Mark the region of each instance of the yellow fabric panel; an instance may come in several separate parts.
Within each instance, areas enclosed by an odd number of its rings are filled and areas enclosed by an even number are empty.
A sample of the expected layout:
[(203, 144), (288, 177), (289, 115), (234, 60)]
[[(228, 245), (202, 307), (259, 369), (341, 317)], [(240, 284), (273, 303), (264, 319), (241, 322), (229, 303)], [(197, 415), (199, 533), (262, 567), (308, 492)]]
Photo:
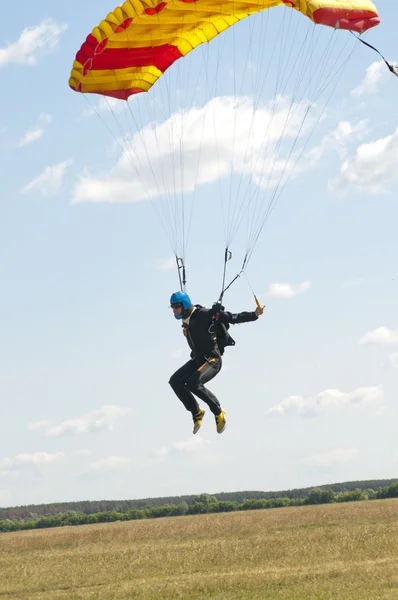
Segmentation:
[[(118, 69), (117, 73), (117, 77), (115, 77), (115, 71), (111, 70), (97, 70), (94, 72), (90, 72), (84, 77), (77, 63), (77, 68), (72, 70), (72, 75), (77, 82), (84, 82), (85, 87), (89, 87), (92, 89), (100, 86), (107, 90), (111, 90), (118, 89), (118, 83), (120, 88), (120, 82), (133, 82), (141, 80), (151, 85), (162, 75), (162, 72), (153, 66), (143, 67), (133, 67), (122, 69)], [(135, 84), (127, 87), (137, 87)]]
[[(352, 28), (358, 31), (369, 19), (369, 15), (374, 16), (375, 22), (364, 26), (369, 27), (378, 23), (376, 6), (369, 0), (294, 0), (198, 0), (191, 2), (180, 0), (170, 0), (164, 3), (157, 0), (127, 0), (107, 16), (92, 32), (92, 40), (83, 45), (79, 55), (82, 62), (76, 59), (70, 81), (70, 86), (76, 88), (76, 81), (80, 82), (80, 91), (88, 91), (95, 83), (89, 73), (103, 70), (101, 66), (103, 61), (97, 56), (108, 51), (120, 50), (120, 69), (116, 58), (113, 71), (116, 88), (118, 80), (121, 87), (126, 84), (123, 69), (126, 65), (126, 55), (122, 53), (130, 49), (139, 51), (143, 49), (142, 56), (132, 52), (132, 67), (142, 69), (142, 73), (149, 73), (145, 57), (145, 49), (151, 50), (161, 47), (174, 47), (177, 51), (169, 53), (162, 61), (154, 52), (154, 64), (161, 64), (161, 69), (153, 82), (177, 59), (187, 54), (202, 43), (207, 42), (243, 18), (266, 9), (284, 5), (296, 9), (311, 19), (332, 26), (339, 26), (339, 19), (345, 28)], [(75, 75), (80, 69), (81, 75), (80, 80)], [(104, 47), (95, 46), (96, 42)]]
[[(354, 0), (350, 1), (342, 0), (269, 0), (198, 0), (194, 2), (183, 2), (179, 0), (172, 0), (166, 3), (165, 8), (155, 15), (142, 14), (146, 8), (154, 8), (159, 4), (159, 0), (147, 0), (142, 3), (135, 0), (128, 0), (113, 12), (94, 30), (93, 34), (99, 42), (105, 38), (110, 38), (111, 43), (118, 40), (112, 39), (114, 35), (139, 45), (140, 39), (139, 33), (135, 28), (140, 28), (146, 24), (157, 29), (163, 25), (168, 25), (175, 31), (183, 27), (188, 29), (189, 24), (201, 28), (207, 23), (217, 20), (220, 16), (231, 17), (236, 21), (263, 10), (284, 4), (296, 9), (306, 16), (312, 19), (315, 11), (321, 8), (354, 10), (372, 11), (377, 15), (377, 10), (375, 4), (369, 0)], [(135, 19), (126, 34), (113, 34), (114, 25), (120, 25), (127, 16)], [(156, 31), (156, 40), (168, 38), (159, 38)]]

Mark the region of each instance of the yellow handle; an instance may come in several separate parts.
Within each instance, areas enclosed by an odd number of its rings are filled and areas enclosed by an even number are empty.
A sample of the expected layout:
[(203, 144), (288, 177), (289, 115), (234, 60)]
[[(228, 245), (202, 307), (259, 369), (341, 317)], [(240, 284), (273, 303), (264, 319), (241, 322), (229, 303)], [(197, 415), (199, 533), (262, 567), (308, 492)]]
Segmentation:
[(255, 294), (254, 297), (256, 304), (259, 309), (262, 309), (263, 308), (260, 303), (257, 297), (256, 296)]

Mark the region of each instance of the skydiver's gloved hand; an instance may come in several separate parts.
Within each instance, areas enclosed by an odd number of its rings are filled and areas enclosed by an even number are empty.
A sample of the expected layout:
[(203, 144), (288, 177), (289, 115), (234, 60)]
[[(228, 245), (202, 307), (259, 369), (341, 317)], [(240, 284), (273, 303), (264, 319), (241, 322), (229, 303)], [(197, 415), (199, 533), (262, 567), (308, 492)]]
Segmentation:
[(214, 315), (215, 315), (222, 311), (224, 308), (221, 303), (222, 302), (215, 302), (212, 307), (212, 311)]

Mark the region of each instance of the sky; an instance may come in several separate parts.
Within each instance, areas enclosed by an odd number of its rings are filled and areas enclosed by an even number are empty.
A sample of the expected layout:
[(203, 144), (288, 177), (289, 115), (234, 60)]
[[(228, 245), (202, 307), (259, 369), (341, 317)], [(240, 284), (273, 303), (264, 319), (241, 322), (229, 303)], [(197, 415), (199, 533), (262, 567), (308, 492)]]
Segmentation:
[[(398, 82), (378, 55), (343, 32), (323, 31), (327, 39), (337, 39), (349, 59), (338, 72), (311, 41), (304, 53), (300, 34), (314, 27), (288, 8), (275, 9), (269, 20), (247, 19), (173, 65), (148, 93), (130, 98), (129, 105), (73, 92), (67, 84), (74, 57), (88, 33), (115, 7), (107, 0), (61, 3), (20, 0), (18, 13), (9, 5), (0, 24), (0, 74), (3, 92), (0, 98), (0, 341), (0, 506), (66, 501), (139, 498), (253, 490), (279, 490), (356, 480), (397, 477), (398, 365), (398, 169)], [(255, 309), (253, 291), (266, 307), (259, 321), (232, 327), (236, 346), (225, 351), (222, 371), (209, 385), (227, 413), (227, 429), (218, 436), (213, 415), (207, 410), (200, 433), (192, 435), (192, 419), (167, 384), (171, 374), (189, 358), (189, 350), (169, 306), (170, 295), (180, 287), (174, 257), (184, 252), (187, 269), (187, 289), (194, 303), (210, 306), (220, 294), (225, 246), (232, 252), (227, 281), (239, 272), (245, 251), (251, 251), (247, 269), (225, 294), (224, 305), (233, 312)], [(398, 61), (394, 26), (398, 18), (396, 1), (377, 1), (381, 24), (365, 36), (394, 65)], [(287, 22), (297, 29), (282, 63), (271, 53), (273, 35)], [(299, 80), (310, 94), (326, 86), (323, 105), (317, 96), (310, 110), (295, 86)], [(268, 219), (267, 207), (271, 198), (277, 199)], [(266, 40), (262, 55), (257, 47), (259, 38)], [(250, 237), (246, 246), (246, 218)]]

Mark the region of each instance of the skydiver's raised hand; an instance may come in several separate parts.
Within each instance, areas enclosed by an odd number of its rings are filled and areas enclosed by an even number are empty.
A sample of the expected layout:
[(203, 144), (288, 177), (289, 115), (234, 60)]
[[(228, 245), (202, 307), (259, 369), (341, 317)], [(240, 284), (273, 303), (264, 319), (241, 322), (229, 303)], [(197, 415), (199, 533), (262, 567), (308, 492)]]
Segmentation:
[(256, 316), (258, 317), (263, 314), (264, 310), (264, 307), (258, 306), (257, 307), (255, 311)]

